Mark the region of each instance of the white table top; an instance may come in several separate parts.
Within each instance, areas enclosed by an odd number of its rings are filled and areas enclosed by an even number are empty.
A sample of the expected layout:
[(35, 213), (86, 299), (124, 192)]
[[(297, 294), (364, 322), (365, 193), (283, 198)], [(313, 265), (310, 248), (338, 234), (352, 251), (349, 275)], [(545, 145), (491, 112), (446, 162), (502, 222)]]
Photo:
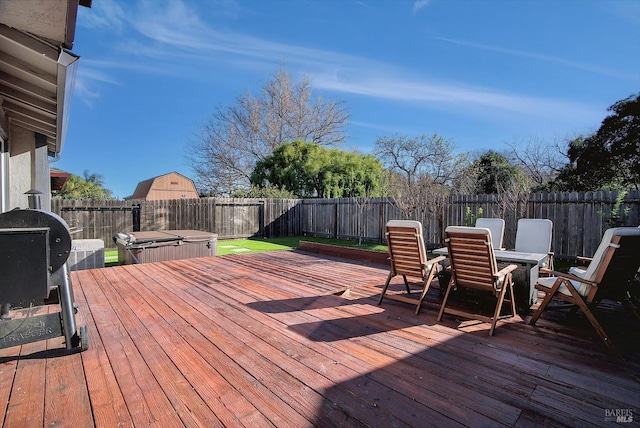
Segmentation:
[[(548, 255), (541, 253), (530, 253), (518, 252), (510, 250), (493, 250), (497, 261), (502, 261), (537, 265), (541, 266)], [(444, 247), (433, 250), (433, 254), (448, 256), (448, 249)]]

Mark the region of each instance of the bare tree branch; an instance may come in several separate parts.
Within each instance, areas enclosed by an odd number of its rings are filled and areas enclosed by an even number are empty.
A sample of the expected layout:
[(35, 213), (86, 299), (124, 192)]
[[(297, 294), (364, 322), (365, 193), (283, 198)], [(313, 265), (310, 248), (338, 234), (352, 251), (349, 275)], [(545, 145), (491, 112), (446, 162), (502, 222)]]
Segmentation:
[(569, 162), (566, 152), (566, 145), (557, 141), (549, 144), (536, 139), (531, 139), (525, 142), (516, 140), (504, 143), (509, 147), (508, 156), (512, 163), (520, 167), (532, 181), (532, 187), (541, 186), (553, 180), (558, 174), (563, 167)]
[(261, 95), (257, 98), (249, 93), (239, 97), (234, 105), (217, 108), (194, 142), (190, 143), (187, 159), (195, 173), (197, 187), (204, 193), (220, 196), (228, 195), (236, 190), (248, 188), (250, 175), (257, 162), (272, 154), (274, 149), (283, 143), (299, 140), (325, 145), (337, 145), (346, 139), (345, 130), (349, 116), (344, 101), (327, 101), (313, 94), (310, 80), (306, 77), (296, 84), (292, 83), (290, 74), (281, 68), (271, 80), (263, 85)]

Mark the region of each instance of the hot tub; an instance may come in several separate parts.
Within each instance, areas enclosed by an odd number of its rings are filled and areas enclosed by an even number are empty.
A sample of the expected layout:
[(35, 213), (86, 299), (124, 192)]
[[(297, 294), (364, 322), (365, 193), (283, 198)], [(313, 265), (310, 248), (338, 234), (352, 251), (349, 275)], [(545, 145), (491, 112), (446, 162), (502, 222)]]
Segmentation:
[(119, 233), (113, 237), (118, 249), (118, 264), (134, 264), (183, 259), (210, 256), (215, 256), (217, 252), (217, 234), (194, 230), (170, 230), (166, 231), (152, 231)]

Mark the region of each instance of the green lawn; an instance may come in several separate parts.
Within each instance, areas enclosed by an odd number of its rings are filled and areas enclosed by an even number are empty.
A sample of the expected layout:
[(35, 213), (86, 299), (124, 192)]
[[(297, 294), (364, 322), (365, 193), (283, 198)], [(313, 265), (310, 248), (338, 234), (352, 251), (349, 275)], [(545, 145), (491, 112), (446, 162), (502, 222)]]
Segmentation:
[[(254, 238), (234, 240), (221, 240), (217, 242), (217, 255), (250, 253), (281, 250), (298, 249), (300, 240), (323, 243), (342, 246), (359, 248), (385, 252), (387, 251), (386, 245), (368, 242), (364, 242), (360, 247), (358, 241), (354, 240), (323, 238), (300, 236), (294, 237), (268, 238)], [(118, 250), (105, 250), (105, 266), (112, 266), (117, 265), (118, 259)]]
[(353, 247), (386, 252), (387, 249), (385, 245), (367, 242), (360, 247), (357, 240), (351, 240), (311, 237), (299, 236), (294, 237), (268, 238), (253, 238), (237, 240), (222, 240), (217, 242), (217, 255), (258, 252), (279, 250), (298, 249), (300, 240), (316, 242), (349, 247)]
[(105, 267), (107, 267), (114, 266), (118, 264), (118, 251), (119, 250), (116, 249), (112, 250), (105, 250)]

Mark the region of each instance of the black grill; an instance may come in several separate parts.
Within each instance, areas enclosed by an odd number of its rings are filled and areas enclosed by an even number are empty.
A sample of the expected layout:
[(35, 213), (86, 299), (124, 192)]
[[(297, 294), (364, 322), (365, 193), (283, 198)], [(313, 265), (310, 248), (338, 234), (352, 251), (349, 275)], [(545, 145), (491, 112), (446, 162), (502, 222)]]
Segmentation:
[[(66, 262), (71, 251), (71, 231), (63, 219), (52, 213), (36, 209), (16, 210), (0, 214), (0, 303), (2, 307), (0, 323), (0, 349), (60, 336), (64, 336), (67, 349), (78, 348), (87, 349), (88, 345), (86, 326), (76, 330), (75, 316), (76, 310), (73, 303), (73, 295), (69, 273)], [(31, 316), (35, 305), (60, 304), (60, 312)], [(56, 295), (56, 299), (50, 299), (52, 294)]]

